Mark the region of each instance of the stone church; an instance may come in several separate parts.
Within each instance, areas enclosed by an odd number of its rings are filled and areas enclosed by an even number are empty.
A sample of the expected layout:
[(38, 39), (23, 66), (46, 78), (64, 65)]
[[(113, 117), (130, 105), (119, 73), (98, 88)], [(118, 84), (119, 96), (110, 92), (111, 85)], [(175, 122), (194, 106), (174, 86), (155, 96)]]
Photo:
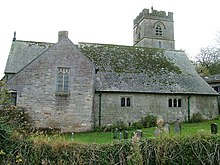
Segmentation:
[(127, 124), (135, 122), (149, 114), (162, 116), (165, 121), (172, 122), (178, 118), (182, 120), (189, 120), (193, 114), (199, 112), (206, 118), (215, 118), (218, 114), (217, 93), (199, 76), (183, 51), (175, 50), (174, 30), (173, 13), (161, 11), (144, 9), (134, 20), (133, 35), (133, 46), (116, 45), (108, 44), (82, 43), (74, 44), (68, 37), (68, 31), (60, 31), (58, 35), (58, 43), (53, 43), (37, 42), (17, 40), (14, 35), (6, 66), (4, 79), (7, 83), (6, 87), (12, 93), (14, 104), (24, 109), (32, 119), (34, 128), (57, 128), (64, 132), (76, 132), (92, 130), (95, 127), (114, 123), (118, 121), (122, 121)]

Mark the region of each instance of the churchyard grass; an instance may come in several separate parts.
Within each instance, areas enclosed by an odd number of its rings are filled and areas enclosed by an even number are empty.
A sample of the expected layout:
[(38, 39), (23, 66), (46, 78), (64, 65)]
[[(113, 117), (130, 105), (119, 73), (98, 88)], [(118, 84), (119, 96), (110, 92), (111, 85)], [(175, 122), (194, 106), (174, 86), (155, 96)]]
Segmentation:
[[(91, 144), (92, 143), (96, 143), (100, 144), (113, 142), (115, 141), (119, 141), (119, 139), (115, 139), (113, 138), (114, 134), (113, 132), (88, 132), (86, 133), (80, 133), (57, 135), (52, 135), (34, 134), (30, 136), (30, 139), (40, 141), (45, 141), (49, 142), (54, 143), (62, 141), (69, 142), (83, 143), (87, 143)], [(209, 121), (205, 121), (197, 123), (182, 123), (181, 125), (182, 131), (181, 129), (181, 134), (177, 136), (190, 136), (198, 133), (211, 134), (211, 123), (216, 123), (218, 126), (218, 130), (219, 128), (220, 129), (220, 120), (211, 120)], [(154, 133), (155, 127), (150, 127), (152, 128), (144, 128), (142, 129), (143, 133), (143, 139), (150, 138), (155, 138)], [(172, 123), (170, 126), (170, 136), (176, 136), (174, 132), (174, 126)], [(136, 129), (133, 129), (128, 131), (128, 137), (130, 138), (132, 134), (132, 133), (136, 131)], [(218, 132), (218, 134), (220, 134), (220, 130)]]

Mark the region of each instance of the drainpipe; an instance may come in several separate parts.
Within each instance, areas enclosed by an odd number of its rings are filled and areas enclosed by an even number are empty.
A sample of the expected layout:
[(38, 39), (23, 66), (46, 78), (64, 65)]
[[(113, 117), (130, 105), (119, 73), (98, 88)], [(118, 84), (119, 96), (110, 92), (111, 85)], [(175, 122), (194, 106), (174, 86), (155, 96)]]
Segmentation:
[(99, 96), (99, 117), (98, 115), (99, 121), (99, 127), (101, 127), (101, 105), (102, 93), (100, 93)]
[(188, 123), (190, 120), (190, 96), (187, 97), (188, 101)]

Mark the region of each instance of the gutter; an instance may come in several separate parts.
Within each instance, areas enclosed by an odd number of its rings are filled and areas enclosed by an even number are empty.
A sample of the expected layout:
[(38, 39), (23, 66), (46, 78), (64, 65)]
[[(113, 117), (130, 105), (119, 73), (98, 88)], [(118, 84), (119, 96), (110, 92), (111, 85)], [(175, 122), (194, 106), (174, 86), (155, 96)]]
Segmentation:
[(99, 122), (99, 127), (101, 127), (101, 112), (102, 108), (101, 105), (102, 97), (102, 93), (100, 93), (99, 96), (99, 114), (98, 118)]
[(189, 96), (187, 97), (188, 101), (188, 122), (190, 122), (190, 97), (192, 96)]

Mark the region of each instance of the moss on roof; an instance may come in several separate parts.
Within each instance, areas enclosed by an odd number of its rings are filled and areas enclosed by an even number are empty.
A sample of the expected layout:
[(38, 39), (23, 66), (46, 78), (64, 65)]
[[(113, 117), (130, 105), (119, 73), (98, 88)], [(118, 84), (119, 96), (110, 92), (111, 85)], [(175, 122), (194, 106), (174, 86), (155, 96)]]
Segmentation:
[(171, 72), (175, 73), (180, 74), (181, 72), (180, 68), (175, 65), (175, 63), (170, 60), (165, 56), (164, 55), (164, 51), (163, 49), (153, 48), (135, 47), (131, 46), (109, 45), (105, 44), (96, 44), (80, 43), (79, 46), (80, 49), (83, 53), (84, 54), (90, 58), (93, 63), (99, 67), (99, 71), (111, 72), (122, 73), (141, 73), (143, 74), (148, 73), (155, 74), (153, 73), (164, 72)]

